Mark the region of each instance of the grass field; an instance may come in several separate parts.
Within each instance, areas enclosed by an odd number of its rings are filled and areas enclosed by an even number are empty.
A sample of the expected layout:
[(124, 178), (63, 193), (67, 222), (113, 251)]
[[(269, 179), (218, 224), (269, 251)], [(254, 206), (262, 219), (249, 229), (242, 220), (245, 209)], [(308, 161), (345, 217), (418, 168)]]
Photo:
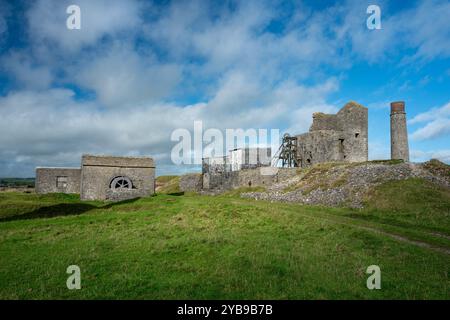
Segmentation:
[[(100, 299), (369, 299), (450, 299), (450, 190), (438, 188), (421, 180), (416, 179), (386, 184), (376, 189), (367, 199), (367, 209), (324, 208), (241, 199), (234, 193), (218, 196), (181, 195), (159, 194), (153, 197), (116, 203), (80, 202), (77, 195), (56, 194), (43, 196), (10, 192), (0, 193), (0, 299)], [(381, 268), (382, 290), (367, 290), (366, 285), (366, 267), (376, 264)], [(67, 290), (66, 285), (66, 268), (73, 263), (81, 268), (81, 290)]]

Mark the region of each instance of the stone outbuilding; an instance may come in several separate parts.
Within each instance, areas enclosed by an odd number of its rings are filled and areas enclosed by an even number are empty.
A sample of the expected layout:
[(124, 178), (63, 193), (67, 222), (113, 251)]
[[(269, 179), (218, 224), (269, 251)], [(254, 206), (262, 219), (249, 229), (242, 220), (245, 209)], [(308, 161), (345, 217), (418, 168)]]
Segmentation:
[(52, 193), (56, 192), (67, 193), (79, 193), (81, 200), (105, 200), (116, 201), (149, 196), (155, 193), (155, 165), (153, 159), (148, 157), (127, 157), (82, 155), (81, 168), (36, 168), (36, 193)]
[(115, 201), (139, 197), (144, 197), (155, 193), (155, 166), (152, 158), (144, 157), (117, 157), (105, 156), (83, 155), (81, 167), (81, 190), (80, 194), (81, 200), (111, 200)]

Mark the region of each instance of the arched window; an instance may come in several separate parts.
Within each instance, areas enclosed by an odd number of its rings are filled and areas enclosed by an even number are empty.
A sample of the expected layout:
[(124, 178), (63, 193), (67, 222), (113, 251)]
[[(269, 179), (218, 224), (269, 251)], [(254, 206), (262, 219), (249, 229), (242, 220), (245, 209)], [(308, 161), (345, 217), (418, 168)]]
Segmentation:
[(133, 187), (132, 180), (125, 176), (119, 176), (114, 178), (113, 178), (110, 184), (110, 189), (115, 190), (113, 191), (131, 190)]

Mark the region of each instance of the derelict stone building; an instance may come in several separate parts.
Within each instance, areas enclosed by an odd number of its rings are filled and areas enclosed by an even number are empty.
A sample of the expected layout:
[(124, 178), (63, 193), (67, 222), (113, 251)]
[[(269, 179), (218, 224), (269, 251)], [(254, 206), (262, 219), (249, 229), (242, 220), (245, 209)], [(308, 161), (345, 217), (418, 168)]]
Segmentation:
[(105, 156), (83, 155), (82, 158), (81, 168), (36, 168), (36, 193), (51, 193), (55, 192), (70, 193), (79, 193), (81, 200), (104, 200), (117, 201), (140, 197), (149, 196), (155, 192), (155, 165), (153, 159), (148, 157), (119, 157)]
[(368, 108), (354, 102), (349, 102), (336, 114), (313, 113), (313, 122), (308, 133), (301, 134), (296, 136), (297, 140), (297, 163), (299, 167), (307, 167), (319, 163), (336, 161), (353, 162), (360, 162), (368, 160)]
[[(247, 165), (247, 154), (251, 154), (251, 151), (237, 149), (229, 151), (231, 156), (207, 158), (203, 159), (202, 174), (203, 178), (202, 185), (202, 190), (225, 190), (245, 186), (267, 186), (287, 179), (297, 174), (296, 167), (308, 167), (316, 164), (330, 162), (363, 162), (368, 161), (368, 109), (355, 102), (349, 102), (335, 114), (313, 113), (313, 122), (308, 132), (296, 136), (284, 135), (281, 145), (271, 161), (262, 161), (257, 157), (256, 165)], [(409, 161), (408, 135), (407, 135), (405, 105), (403, 101), (391, 102), (391, 158)], [(269, 156), (264, 159), (270, 159), (270, 151), (263, 154)], [(261, 150), (255, 149), (255, 153), (259, 154)], [(282, 167), (277, 167), (280, 160)], [(233, 163), (234, 159), (238, 159), (237, 163)]]
[(120, 200), (147, 196), (154, 193), (155, 185), (155, 166), (152, 158), (140, 157), (115, 157), (103, 156), (83, 155), (82, 159), (81, 176), (81, 190), (80, 194), (81, 200)]

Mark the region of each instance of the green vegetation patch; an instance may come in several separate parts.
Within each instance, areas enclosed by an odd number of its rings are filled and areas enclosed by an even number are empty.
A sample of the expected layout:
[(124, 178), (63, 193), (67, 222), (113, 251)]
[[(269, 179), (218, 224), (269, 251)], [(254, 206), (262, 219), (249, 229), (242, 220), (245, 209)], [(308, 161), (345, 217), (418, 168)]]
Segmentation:
[(387, 182), (373, 189), (366, 198), (366, 209), (359, 215), (363, 218), (386, 223), (408, 227), (414, 227), (442, 232), (450, 236), (450, 189), (438, 186), (428, 181), (418, 178), (404, 180)]
[[(403, 217), (392, 214), (391, 221), (365, 220), (348, 216), (349, 210), (340, 208), (327, 208), (242, 199), (229, 194), (225, 196), (174, 196), (161, 194), (157, 196), (114, 203), (92, 202), (80, 202), (76, 196), (5, 193), (0, 196), (0, 299), (7, 299), (233, 299), (450, 299), (450, 255), (399, 240), (363, 227), (385, 230), (395, 227), (398, 233), (420, 231), (422, 224), (413, 224), (404, 229), (395, 225), (405, 223)], [(379, 265), (382, 273), (382, 290), (368, 290), (366, 286), (366, 267), (374, 264)], [(66, 285), (66, 268), (73, 264), (80, 266), (82, 290), (67, 290)], [(423, 208), (443, 209), (424, 202), (437, 200), (432, 194), (415, 203)], [(440, 231), (435, 224), (425, 217), (423, 224), (430, 230)], [(372, 210), (387, 210), (389, 200), (385, 200), (385, 207)], [(374, 197), (381, 197), (385, 194), (382, 188)]]
[(181, 193), (181, 191), (179, 187), (180, 177), (178, 176), (160, 176), (156, 178), (156, 193), (163, 194), (177, 194)]

